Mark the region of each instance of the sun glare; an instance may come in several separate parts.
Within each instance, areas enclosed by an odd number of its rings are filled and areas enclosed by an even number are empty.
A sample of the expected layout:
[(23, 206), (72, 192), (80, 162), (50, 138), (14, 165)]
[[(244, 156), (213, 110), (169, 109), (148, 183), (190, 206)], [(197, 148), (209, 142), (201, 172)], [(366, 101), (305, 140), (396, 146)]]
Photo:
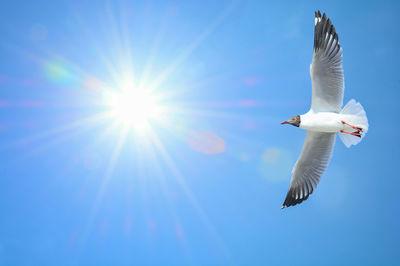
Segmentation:
[(156, 98), (150, 91), (143, 88), (131, 88), (118, 92), (112, 93), (109, 97), (109, 104), (111, 108), (112, 115), (121, 123), (127, 126), (132, 126), (133, 128), (142, 130), (148, 127), (151, 120), (156, 119), (159, 114), (159, 107), (157, 104)]

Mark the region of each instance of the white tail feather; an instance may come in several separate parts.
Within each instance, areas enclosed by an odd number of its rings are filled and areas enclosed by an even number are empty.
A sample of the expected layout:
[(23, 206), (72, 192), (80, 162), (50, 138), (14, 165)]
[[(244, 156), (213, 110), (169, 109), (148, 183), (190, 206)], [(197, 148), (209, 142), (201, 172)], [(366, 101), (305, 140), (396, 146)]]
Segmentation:
[(361, 133), (361, 138), (356, 136), (351, 135), (346, 133), (340, 133), (339, 131), (339, 136), (345, 146), (349, 148), (351, 145), (355, 145), (359, 143), (364, 137), (368, 130), (368, 120), (365, 112), (361, 104), (352, 99), (344, 107), (341, 112), (343, 119), (345, 122), (354, 126), (360, 127), (363, 129)]

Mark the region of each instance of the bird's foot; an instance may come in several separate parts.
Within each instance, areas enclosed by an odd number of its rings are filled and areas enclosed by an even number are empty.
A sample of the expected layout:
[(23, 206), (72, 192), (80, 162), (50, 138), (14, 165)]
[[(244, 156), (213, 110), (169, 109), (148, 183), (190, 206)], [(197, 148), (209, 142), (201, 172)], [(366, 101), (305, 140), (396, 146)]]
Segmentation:
[(357, 131), (358, 131), (358, 133), (362, 132), (363, 130), (363, 128), (355, 126), (349, 124), (344, 121), (340, 121), (343, 122), (341, 123), (347, 125), (351, 127)]
[(356, 136), (361, 138), (361, 133), (360, 132), (362, 131), (353, 132), (349, 132), (342, 130), (339, 132), (344, 133)]

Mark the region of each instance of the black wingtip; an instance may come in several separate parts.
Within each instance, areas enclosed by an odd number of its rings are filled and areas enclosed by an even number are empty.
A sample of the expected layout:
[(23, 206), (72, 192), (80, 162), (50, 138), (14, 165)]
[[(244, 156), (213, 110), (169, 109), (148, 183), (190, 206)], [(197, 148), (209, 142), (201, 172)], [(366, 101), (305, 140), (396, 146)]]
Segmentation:
[[(314, 35), (314, 51), (321, 50), (325, 52), (327, 56), (331, 57), (335, 57), (340, 50), (339, 38), (335, 28), (331, 20), (324, 12), (322, 16), (319, 10), (315, 12), (316, 17)], [(331, 36), (331, 38), (325, 37), (327, 36)]]
[(301, 188), (290, 188), (287, 194), (281, 209), (296, 205), (301, 203), (304, 201), (306, 201), (313, 192), (314, 190), (311, 183), (307, 183), (307, 192), (303, 190), (304, 196), (300, 198), (301, 197), (295, 197), (301, 194), (300, 193), (299, 189), (303, 189)]

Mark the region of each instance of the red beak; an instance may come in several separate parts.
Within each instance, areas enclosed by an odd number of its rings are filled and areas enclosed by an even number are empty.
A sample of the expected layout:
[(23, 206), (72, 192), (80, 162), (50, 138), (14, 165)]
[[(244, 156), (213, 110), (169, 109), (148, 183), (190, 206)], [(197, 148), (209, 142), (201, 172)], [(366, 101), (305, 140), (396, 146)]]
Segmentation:
[(285, 124), (289, 124), (289, 122), (287, 121), (285, 121), (281, 123), (282, 125)]

